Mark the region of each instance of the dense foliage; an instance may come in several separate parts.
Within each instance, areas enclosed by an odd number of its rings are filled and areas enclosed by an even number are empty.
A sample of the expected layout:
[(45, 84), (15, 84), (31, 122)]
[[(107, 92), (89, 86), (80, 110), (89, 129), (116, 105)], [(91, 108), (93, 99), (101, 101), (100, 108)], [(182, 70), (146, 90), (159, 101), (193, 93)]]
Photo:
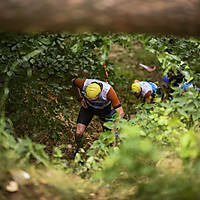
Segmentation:
[(145, 48), (155, 54), (160, 62), (162, 68), (166, 71), (167, 71), (169, 67), (174, 66), (177, 70), (181, 70), (185, 75), (186, 80), (189, 81), (190, 79), (195, 77), (194, 83), (199, 85), (199, 78), (200, 80), (199, 73), (199, 62), (200, 44), (198, 39), (192, 38), (177, 38), (173, 36), (166, 37), (166, 36), (154, 37), (147, 35), (139, 35), (138, 37), (143, 43)]
[[(42, 34), (37, 33), (30, 35), (6, 34), (0, 34), (0, 72), (1, 76), (0, 89), (1, 97), (0, 108), (1, 112), (0, 127), (0, 146), (2, 150), (0, 154), (0, 160), (3, 164), (0, 168), (2, 174), (0, 187), (4, 188), (4, 183), (7, 179), (7, 175), (13, 167), (25, 168), (31, 164), (37, 167), (53, 168), (68, 174), (77, 174), (86, 185), (80, 191), (81, 183), (76, 189), (76, 185), (70, 186), (70, 182), (65, 186), (60, 187), (51, 180), (48, 184), (64, 198), (71, 189), (70, 199), (89, 199), (85, 194), (95, 196), (93, 192), (99, 188), (92, 188), (93, 183), (100, 182), (100, 188), (106, 183), (104, 190), (107, 196), (101, 198), (110, 199), (181, 199), (199, 199), (200, 152), (199, 148), (200, 136), (199, 90), (191, 89), (183, 94), (183, 90), (179, 88), (175, 89), (173, 101), (166, 100), (160, 103), (145, 105), (138, 103), (130, 94), (130, 85), (134, 78), (144, 79), (143, 75), (137, 74), (137, 67), (115, 65), (115, 61), (110, 58), (110, 52), (114, 45), (130, 52), (135, 47), (145, 50), (146, 56), (148, 51), (158, 59), (146, 64), (157, 64), (160, 72), (167, 73), (170, 66), (174, 66), (176, 70), (180, 70), (185, 76), (185, 81), (191, 81), (199, 88), (199, 62), (200, 40), (192, 38), (176, 38), (171, 36), (130, 35), (120, 34), (109, 35), (90, 34), (72, 35), (67, 33), (55, 34), (50, 33)], [(78, 112), (72, 90), (71, 79), (75, 77), (107, 79), (104, 68), (105, 63), (109, 74), (108, 81), (118, 91), (126, 113), (125, 119), (118, 119), (118, 125), (119, 137), (109, 131), (104, 132), (94, 141), (90, 141), (89, 147), (80, 150), (74, 161), (64, 155), (67, 144), (74, 145), (73, 135), (75, 128), (75, 120), (72, 116)], [(50, 139), (54, 141), (52, 149), (48, 152), (48, 147)], [(112, 127), (114, 122), (109, 122), (105, 126)], [(130, 119), (130, 113), (136, 113), (135, 117)], [(144, 61), (141, 55), (137, 62)], [(63, 174), (57, 177), (62, 178)]]

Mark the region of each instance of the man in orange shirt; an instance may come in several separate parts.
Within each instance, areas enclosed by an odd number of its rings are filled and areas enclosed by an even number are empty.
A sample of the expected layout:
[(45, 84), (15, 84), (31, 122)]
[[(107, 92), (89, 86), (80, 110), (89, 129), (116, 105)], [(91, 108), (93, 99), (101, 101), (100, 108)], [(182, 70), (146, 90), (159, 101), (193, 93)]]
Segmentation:
[[(72, 80), (74, 89), (75, 89), (77, 98), (81, 104), (81, 107), (77, 121), (77, 125), (76, 130), (75, 139), (77, 146), (77, 148), (75, 154), (77, 153), (79, 148), (82, 147), (83, 143), (82, 140), (84, 132), (86, 128), (89, 124), (93, 117), (95, 115), (99, 116), (101, 120), (105, 122), (107, 118), (112, 118), (113, 114), (117, 112), (119, 116), (119, 117), (123, 118), (124, 116), (124, 112), (116, 93), (110, 84), (107, 83), (99, 80), (93, 79), (82, 79), (78, 78)], [(112, 105), (113, 109), (110, 109)]]

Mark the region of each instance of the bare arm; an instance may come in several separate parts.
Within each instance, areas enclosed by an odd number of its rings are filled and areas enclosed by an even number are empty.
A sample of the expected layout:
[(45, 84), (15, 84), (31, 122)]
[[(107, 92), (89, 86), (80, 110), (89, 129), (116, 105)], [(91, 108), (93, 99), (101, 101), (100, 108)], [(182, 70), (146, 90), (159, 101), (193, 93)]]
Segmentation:
[(72, 79), (73, 90), (74, 88), (76, 98), (81, 104), (84, 108), (88, 108), (87, 104), (86, 104), (85, 100), (82, 95), (81, 92), (80, 86), (77, 85), (75, 81), (77, 79)]
[(156, 68), (156, 66), (153, 66), (153, 68), (151, 68), (148, 66), (143, 64), (139, 64), (139, 66), (143, 68), (149, 72), (151, 72), (155, 70)]
[(82, 96), (80, 89), (75, 83), (75, 80), (77, 79), (72, 79), (72, 83), (73, 89), (75, 92), (75, 96), (78, 101), (81, 101), (83, 97)]
[(149, 104), (150, 102), (151, 104), (151, 97), (152, 99), (151, 95), (152, 93), (153, 92), (149, 91), (145, 94), (144, 99), (145, 97), (145, 103)]
[(111, 102), (113, 107), (116, 111), (118, 113), (119, 117), (123, 118), (125, 114), (119, 100), (117, 95), (113, 88), (111, 87), (107, 95), (108, 99), (110, 99)]
[(117, 112), (120, 118), (123, 118), (125, 114), (121, 105), (120, 107), (115, 109)]
[[(125, 114), (123, 110), (122, 106), (119, 107), (115, 109), (118, 114), (120, 118), (123, 118)], [(113, 127), (112, 132), (116, 132), (117, 130), (117, 123), (120, 121), (116, 120), (118, 121), (115, 121), (114, 128)]]

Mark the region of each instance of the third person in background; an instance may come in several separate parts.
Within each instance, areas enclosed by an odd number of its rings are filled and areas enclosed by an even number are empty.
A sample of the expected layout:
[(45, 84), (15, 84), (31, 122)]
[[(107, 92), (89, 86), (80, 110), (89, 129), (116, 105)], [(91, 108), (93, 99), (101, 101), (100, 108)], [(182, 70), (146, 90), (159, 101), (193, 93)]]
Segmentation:
[(173, 86), (174, 87), (179, 87), (179, 85), (183, 82), (184, 78), (184, 76), (179, 70), (175, 70), (175, 68), (171, 66), (168, 71), (166, 75), (163, 76), (163, 83), (164, 81), (163, 87), (166, 95), (166, 99), (173, 99), (172, 95), (170, 94), (174, 92)]

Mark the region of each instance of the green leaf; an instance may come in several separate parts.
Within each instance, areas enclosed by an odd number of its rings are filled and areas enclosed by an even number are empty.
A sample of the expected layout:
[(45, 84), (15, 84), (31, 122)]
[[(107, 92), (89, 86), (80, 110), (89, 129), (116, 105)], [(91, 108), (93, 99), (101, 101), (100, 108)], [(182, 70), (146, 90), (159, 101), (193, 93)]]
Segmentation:
[(192, 118), (194, 122), (199, 119), (200, 119), (200, 114), (198, 110), (197, 112), (192, 114)]
[(187, 118), (189, 117), (185, 111), (181, 109), (178, 108), (178, 112), (182, 115)]
[(107, 128), (111, 130), (114, 128), (114, 123), (109, 121), (110, 122), (105, 122), (103, 125)]

